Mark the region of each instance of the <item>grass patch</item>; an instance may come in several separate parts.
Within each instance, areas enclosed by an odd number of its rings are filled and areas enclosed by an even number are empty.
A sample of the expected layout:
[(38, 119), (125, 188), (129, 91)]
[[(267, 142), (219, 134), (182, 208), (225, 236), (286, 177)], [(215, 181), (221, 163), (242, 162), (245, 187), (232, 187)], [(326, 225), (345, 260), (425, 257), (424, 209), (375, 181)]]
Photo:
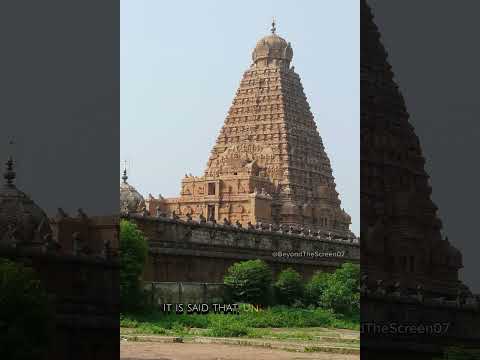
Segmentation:
[(211, 326), (205, 334), (206, 336), (219, 337), (240, 337), (245, 336), (252, 330), (247, 326), (240, 322), (236, 322), (224, 317), (216, 320), (218, 321), (213, 322)]
[[(271, 328), (299, 328), (320, 327), (359, 330), (359, 316), (348, 316), (336, 314), (331, 311), (319, 308), (311, 309), (290, 308), (285, 306), (275, 306), (256, 312), (248, 311), (240, 307), (240, 312), (236, 314), (218, 314), (210, 313), (205, 315), (199, 314), (186, 315), (188, 314), (168, 314), (159, 312), (131, 315), (121, 315), (120, 321), (121, 327), (135, 329), (137, 333), (174, 335), (184, 336), (200, 334), (204, 336), (225, 337), (262, 337), (262, 332), (258, 329)], [(310, 339), (312, 335), (304, 334), (298, 334), (298, 338)]]
[(294, 330), (290, 331), (287, 329), (281, 332), (276, 331), (272, 331), (272, 329), (258, 328), (252, 330), (248, 333), (248, 337), (253, 338), (265, 339), (286, 340), (301, 340), (308, 341), (315, 340), (317, 335), (312, 331), (298, 330)]

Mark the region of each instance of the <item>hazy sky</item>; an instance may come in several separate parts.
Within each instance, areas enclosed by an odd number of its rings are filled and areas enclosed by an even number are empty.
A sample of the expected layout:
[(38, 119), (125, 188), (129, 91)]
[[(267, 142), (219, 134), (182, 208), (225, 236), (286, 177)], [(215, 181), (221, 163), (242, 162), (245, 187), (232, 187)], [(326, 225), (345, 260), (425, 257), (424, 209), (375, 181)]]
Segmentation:
[(301, 80), (333, 168), (343, 207), (352, 217), (352, 230), (359, 235), (359, 2), (353, 0), (304, 2), (300, 4), (289, 1), (187, 1), (121, 0), (121, 158), (129, 161), (130, 183), (145, 195), (179, 196), (181, 178), (187, 173), (202, 175), (212, 147), (221, 127), (243, 74), (251, 62), (251, 53), (258, 39), (268, 34), (273, 15), (277, 21), (277, 33), (292, 44), (294, 54), (292, 63)]

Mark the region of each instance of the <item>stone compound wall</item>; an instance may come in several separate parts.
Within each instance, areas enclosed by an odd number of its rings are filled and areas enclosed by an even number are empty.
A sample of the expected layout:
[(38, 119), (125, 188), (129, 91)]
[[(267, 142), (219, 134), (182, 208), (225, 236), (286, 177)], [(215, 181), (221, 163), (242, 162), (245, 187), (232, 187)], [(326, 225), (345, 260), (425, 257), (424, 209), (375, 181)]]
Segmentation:
[[(309, 278), (316, 270), (333, 271), (345, 262), (359, 263), (360, 251), (358, 240), (346, 239), (330, 239), (322, 237), (261, 229), (248, 229), (208, 223), (189, 222), (167, 218), (130, 214), (129, 218), (136, 223), (149, 240), (149, 257), (144, 276), (145, 281), (162, 282), (223, 282), (223, 277), (228, 267), (236, 262), (254, 259), (262, 259), (270, 265), (275, 274), (288, 267), (293, 267), (302, 274), (304, 278)], [(296, 256), (285, 255), (294, 252)], [(326, 253), (330, 256), (321, 256)]]
[(177, 282), (153, 282), (145, 284), (145, 290), (149, 291), (151, 295), (151, 304), (160, 304), (197, 303), (222, 303), (223, 301), (225, 289), (223, 283), (199, 283)]
[[(63, 212), (63, 214), (59, 214), (54, 218), (50, 219), (50, 225), (52, 229), (54, 240), (58, 242), (61, 246), (62, 252), (74, 252), (75, 244), (77, 240), (81, 246), (87, 246), (94, 253), (102, 253), (105, 243), (109, 243), (111, 250), (115, 252), (118, 250), (119, 228), (119, 218), (116, 216), (88, 216), (82, 212), (74, 217)], [(75, 233), (77, 237), (75, 240)]]
[(55, 335), (49, 351), (48, 359), (54, 360), (67, 359), (119, 359), (118, 341), (119, 333), (119, 263), (117, 258), (106, 259), (96, 255), (68, 254), (55, 251), (49, 252), (0, 246), (0, 257), (6, 258), (12, 261), (21, 263), (34, 269), (42, 284), (54, 300), (55, 316)]
[[(467, 296), (460, 296), (456, 299), (436, 298), (426, 296), (421, 291), (416, 294), (403, 294), (399, 291), (390, 291), (382, 286), (376, 289), (362, 286), (361, 307), (362, 331), (361, 337), (362, 349), (362, 355), (367, 358), (412, 359), (424, 359), (441, 358), (443, 349), (452, 346), (461, 346), (477, 348), (480, 343), (480, 296), (471, 295)], [(410, 330), (407, 329), (404, 325), (411, 326)]]

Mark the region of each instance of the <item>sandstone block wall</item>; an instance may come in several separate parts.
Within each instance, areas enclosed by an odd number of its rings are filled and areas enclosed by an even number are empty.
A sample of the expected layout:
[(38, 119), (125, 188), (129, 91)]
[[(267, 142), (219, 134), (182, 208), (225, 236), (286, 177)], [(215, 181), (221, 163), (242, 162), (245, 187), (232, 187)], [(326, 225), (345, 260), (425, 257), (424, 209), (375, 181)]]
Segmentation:
[(159, 306), (162, 304), (175, 304), (182, 303), (186, 304), (215, 303), (223, 303), (225, 289), (223, 284), (219, 283), (199, 283), (177, 282), (153, 282), (145, 284), (145, 289), (150, 292), (152, 304)]
[(288, 267), (293, 267), (308, 279), (316, 270), (333, 271), (345, 262), (359, 263), (360, 251), (358, 240), (328, 238), (301, 234), (285, 233), (263, 229), (247, 229), (208, 223), (188, 222), (166, 218), (137, 215), (130, 215), (130, 219), (135, 222), (148, 238), (149, 246), (149, 257), (144, 276), (145, 280), (159, 282), (173, 281), (192, 282), (222, 282), (227, 268), (235, 262), (254, 259), (261, 259), (268, 262), (275, 274)]

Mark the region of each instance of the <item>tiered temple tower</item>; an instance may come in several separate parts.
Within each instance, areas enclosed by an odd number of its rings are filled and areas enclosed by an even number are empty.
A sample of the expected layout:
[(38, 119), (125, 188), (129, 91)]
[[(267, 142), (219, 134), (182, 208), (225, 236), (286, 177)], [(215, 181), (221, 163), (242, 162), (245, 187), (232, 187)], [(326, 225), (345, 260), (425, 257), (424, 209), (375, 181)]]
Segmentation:
[(151, 197), (146, 201), (149, 212), (153, 214), (160, 212), (177, 215), (184, 219), (192, 216), (229, 223), (246, 224), (266, 223), (309, 228), (316, 231), (328, 232), (343, 237), (352, 237), (349, 227), (351, 218), (341, 207), (329, 159), (325, 151), (299, 77), (291, 63), (293, 52), (291, 44), (276, 34), (275, 22), (272, 22), (271, 34), (259, 40), (252, 54), (252, 64), (244, 74), (217, 141), (212, 150), (204, 175), (200, 177), (186, 175), (182, 182), (181, 197), (169, 199)]
[(361, 1), (361, 7), (361, 161), (361, 222), (362, 232), (361, 263), (362, 271), (367, 274), (371, 282), (382, 280), (392, 284), (398, 281), (403, 288), (414, 289), (420, 285), (433, 294), (454, 295), (464, 287), (458, 279), (458, 271), (462, 266), (462, 257), (460, 252), (450, 244), (447, 238), (443, 239), (441, 233), (442, 224), (437, 215), (437, 208), (431, 199), (432, 190), (429, 183), (429, 178), (424, 168), (425, 162), (418, 139), (410, 122), (404, 100), (394, 80), (394, 76), (370, 10), (365, 1)]

